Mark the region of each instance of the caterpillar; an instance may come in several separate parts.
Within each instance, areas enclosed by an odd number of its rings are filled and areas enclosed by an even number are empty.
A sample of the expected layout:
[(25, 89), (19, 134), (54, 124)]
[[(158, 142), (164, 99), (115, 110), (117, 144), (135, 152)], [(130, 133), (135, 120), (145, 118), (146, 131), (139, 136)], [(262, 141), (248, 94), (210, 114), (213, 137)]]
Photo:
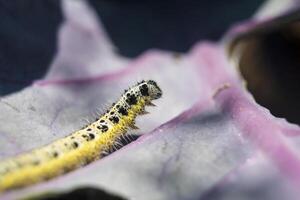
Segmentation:
[(137, 129), (135, 122), (137, 115), (149, 113), (145, 110), (145, 106), (155, 106), (151, 101), (162, 97), (162, 92), (154, 80), (142, 81), (131, 88), (125, 91), (118, 101), (112, 104), (111, 108), (93, 122), (63, 138), (57, 140), (47, 145), (2, 161), (0, 163), (0, 192), (27, 186), (33, 184), (50, 179), (68, 172), (85, 165), (102, 157), (102, 153), (108, 151), (117, 143), (119, 139), (126, 135), (128, 129)]

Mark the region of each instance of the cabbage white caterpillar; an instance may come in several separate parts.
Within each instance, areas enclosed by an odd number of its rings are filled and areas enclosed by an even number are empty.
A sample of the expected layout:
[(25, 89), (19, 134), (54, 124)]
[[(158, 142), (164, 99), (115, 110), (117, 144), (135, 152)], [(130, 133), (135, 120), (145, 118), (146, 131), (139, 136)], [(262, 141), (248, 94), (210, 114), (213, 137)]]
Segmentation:
[(140, 82), (125, 92), (117, 102), (112, 105), (110, 109), (94, 122), (79, 130), (74, 132), (70, 135), (53, 142), (43, 147), (35, 149), (29, 152), (4, 160), (0, 162), (0, 192), (11, 189), (22, 187), (50, 179), (85, 165), (100, 158), (102, 153), (106, 152), (113, 148), (121, 137), (125, 135), (129, 129), (136, 129), (135, 122), (135, 118), (140, 114), (146, 114), (145, 105), (153, 106), (152, 101), (161, 97), (162, 93), (161, 89), (157, 86), (156, 82), (150, 80)]

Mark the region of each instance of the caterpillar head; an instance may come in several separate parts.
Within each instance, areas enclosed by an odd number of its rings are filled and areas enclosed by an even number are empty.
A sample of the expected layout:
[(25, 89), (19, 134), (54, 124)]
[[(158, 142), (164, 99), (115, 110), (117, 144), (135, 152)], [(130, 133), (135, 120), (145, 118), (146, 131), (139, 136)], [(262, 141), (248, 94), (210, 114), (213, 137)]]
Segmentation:
[[(149, 80), (145, 82), (148, 90), (148, 94), (151, 100), (157, 99), (161, 97), (162, 96), (162, 92), (160, 88), (158, 86), (155, 81), (151, 80)], [(142, 87), (146, 88), (145, 86)]]

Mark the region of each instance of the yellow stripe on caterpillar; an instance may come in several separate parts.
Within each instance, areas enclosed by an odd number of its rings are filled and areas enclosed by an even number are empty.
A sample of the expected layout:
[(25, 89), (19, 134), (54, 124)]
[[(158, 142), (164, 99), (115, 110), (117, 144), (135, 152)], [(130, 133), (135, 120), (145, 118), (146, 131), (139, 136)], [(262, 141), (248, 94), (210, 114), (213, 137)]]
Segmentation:
[(136, 129), (135, 123), (135, 119), (137, 115), (146, 113), (145, 106), (150, 105), (155, 105), (150, 101), (160, 98), (162, 94), (161, 90), (154, 81), (150, 80), (141, 82), (124, 92), (119, 101), (113, 104), (111, 108), (96, 121), (64, 138), (58, 140), (45, 146), (17, 156), (5, 160), (0, 162), (0, 192), (12, 189), (26, 186), (46, 180), (50, 179), (85, 165), (100, 158), (102, 153), (110, 150), (118, 143), (118, 139), (126, 134), (129, 129)]

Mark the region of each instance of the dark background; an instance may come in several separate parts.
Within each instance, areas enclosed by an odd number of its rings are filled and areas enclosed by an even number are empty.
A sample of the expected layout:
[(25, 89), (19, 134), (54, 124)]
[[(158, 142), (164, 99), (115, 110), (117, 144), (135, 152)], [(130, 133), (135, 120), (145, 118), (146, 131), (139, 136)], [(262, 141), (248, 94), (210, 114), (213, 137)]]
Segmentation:
[[(160, 1), (150, 0), (143, 1), (137, 0), (89, 0), (101, 19), (109, 35), (121, 54), (131, 57), (135, 57), (144, 51), (150, 48), (157, 48), (174, 51), (185, 52), (196, 42), (203, 39), (218, 40), (232, 24), (250, 17), (264, 1), (262, 0), (211, 0), (207, 1), (199, 0), (164, 0)], [(4, 95), (19, 90), (28, 85), (34, 80), (43, 77), (56, 51), (56, 38), (58, 28), (63, 19), (59, 0), (0, 0), (0, 95)]]

